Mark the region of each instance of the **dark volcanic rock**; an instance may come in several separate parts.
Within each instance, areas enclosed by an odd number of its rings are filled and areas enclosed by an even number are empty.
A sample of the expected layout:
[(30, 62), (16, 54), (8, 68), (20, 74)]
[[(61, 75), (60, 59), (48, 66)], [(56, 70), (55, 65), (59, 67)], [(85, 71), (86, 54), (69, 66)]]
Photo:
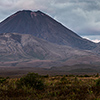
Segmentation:
[[(41, 38), (50, 42), (62, 45), (65, 45), (70, 46), (75, 48), (84, 49), (90, 50), (95, 48), (96, 46), (96, 44), (92, 42), (82, 38), (72, 31), (65, 27), (60, 23), (54, 20), (54, 19), (47, 15), (41, 12), (42, 11), (33, 12), (29, 10), (22, 10), (24, 11), (19, 11), (16, 13), (12, 15), (0, 23), (0, 31), (1, 35), (3, 33), (16, 33), (27, 34), (31, 34), (35, 36), (36, 37)], [(16, 40), (20, 42), (20, 36), (19, 38), (17, 35)], [(12, 37), (13, 39), (13, 36)]]

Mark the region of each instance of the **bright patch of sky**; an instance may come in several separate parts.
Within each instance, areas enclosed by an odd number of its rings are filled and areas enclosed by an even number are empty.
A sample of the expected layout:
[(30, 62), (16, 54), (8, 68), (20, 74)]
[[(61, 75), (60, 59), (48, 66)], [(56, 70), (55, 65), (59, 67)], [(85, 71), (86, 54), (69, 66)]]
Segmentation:
[(100, 42), (100, 35), (82, 35), (82, 37), (91, 41), (96, 43)]

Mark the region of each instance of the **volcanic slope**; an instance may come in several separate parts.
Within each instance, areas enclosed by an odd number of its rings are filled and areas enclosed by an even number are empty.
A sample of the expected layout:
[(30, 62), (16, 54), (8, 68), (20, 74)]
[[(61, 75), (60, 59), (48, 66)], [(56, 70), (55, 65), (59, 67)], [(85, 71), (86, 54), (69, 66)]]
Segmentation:
[(95, 48), (96, 48), (97, 44), (96, 44), (92, 42), (82, 38), (75, 33), (64, 26), (60, 23), (55, 20), (46, 14), (40, 11), (33, 12), (29, 10), (21, 10), (23, 11), (19, 11), (9, 17), (0, 23), (0, 31), (1, 35), (3, 33), (14, 33), (27, 34), (31, 34), (36, 37), (41, 38), (50, 42), (53, 43), (61, 45), (65, 45), (80, 49), (87, 50), (91, 50)]
[(75, 56), (77, 57), (84, 56), (95, 55), (90, 51), (86, 51), (75, 49), (71, 47), (67, 46), (54, 44), (42, 39), (40, 39), (29, 34), (10, 33), (2, 33), (4, 34), (0, 35), (0, 61), (10, 61), (8, 60), (13, 61), (23, 59), (30, 59), (37, 60), (35, 59), (44, 60), (65, 60), (69, 58), (71, 58)]

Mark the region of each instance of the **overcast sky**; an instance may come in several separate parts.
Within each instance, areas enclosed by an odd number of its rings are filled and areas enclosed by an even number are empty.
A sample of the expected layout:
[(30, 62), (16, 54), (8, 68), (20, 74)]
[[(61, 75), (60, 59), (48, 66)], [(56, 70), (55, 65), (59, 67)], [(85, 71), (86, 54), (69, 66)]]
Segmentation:
[(12, 14), (20, 10), (31, 10), (33, 11), (40, 10), (45, 13), (48, 14), (55, 19), (64, 25), (68, 28), (72, 30), (78, 34), (82, 36), (83, 35), (100, 35), (100, 0), (0, 0), (0, 21), (4, 20), (6, 18)]

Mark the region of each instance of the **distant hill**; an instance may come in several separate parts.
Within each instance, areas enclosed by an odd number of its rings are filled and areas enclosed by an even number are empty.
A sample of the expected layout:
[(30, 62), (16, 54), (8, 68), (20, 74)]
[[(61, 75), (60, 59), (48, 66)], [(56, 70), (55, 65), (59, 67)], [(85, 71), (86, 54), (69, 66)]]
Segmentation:
[(23, 59), (32, 59), (37, 60), (35, 59), (46, 60), (65, 60), (71, 58), (75, 56), (77, 57), (90, 55), (94, 55), (94, 53), (81, 50), (75, 49), (71, 47), (67, 46), (54, 44), (42, 39), (40, 39), (29, 34), (10, 33), (2, 33), (4, 34), (0, 35), (0, 61), (11, 61)]

